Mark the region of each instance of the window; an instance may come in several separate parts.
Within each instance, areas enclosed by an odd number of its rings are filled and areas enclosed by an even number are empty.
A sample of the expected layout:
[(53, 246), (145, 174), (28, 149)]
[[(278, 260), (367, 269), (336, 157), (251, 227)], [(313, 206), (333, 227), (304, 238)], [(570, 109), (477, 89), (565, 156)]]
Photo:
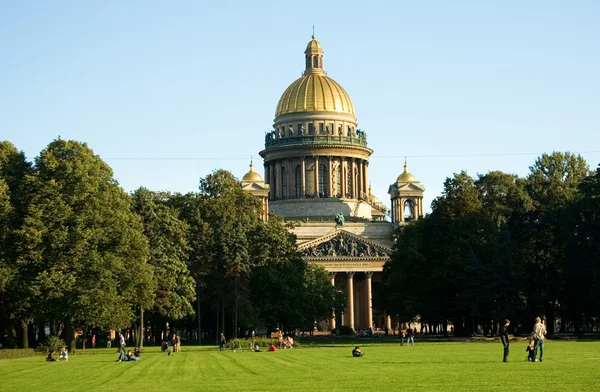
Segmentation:
[(414, 204), (412, 200), (406, 200), (404, 204), (404, 220), (407, 221), (414, 219)]
[(323, 123), (319, 123), (319, 134), (322, 135), (325, 133), (324, 130), (324, 125)]
[(282, 193), (282, 199), (287, 199), (288, 197), (288, 175), (286, 167), (282, 167), (281, 172)]
[(314, 56), (313, 59), (313, 68), (317, 68), (319, 67), (318, 64), (318, 56)]
[(301, 184), (302, 179), (301, 172), (301, 165), (297, 165), (294, 170), (294, 185), (295, 197), (298, 198), (301, 196), (302, 189)]
[(310, 135), (314, 135), (314, 123), (309, 123), (308, 126), (308, 134)]
[(318, 190), (320, 198), (321, 197), (325, 197), (329, 196), (328, 193), (329, 193), (327, 188), (328, 180), (328, 173), (326, 165), (322, 164), (319, 164), (319, 169), (318, 173), (319, 179)]

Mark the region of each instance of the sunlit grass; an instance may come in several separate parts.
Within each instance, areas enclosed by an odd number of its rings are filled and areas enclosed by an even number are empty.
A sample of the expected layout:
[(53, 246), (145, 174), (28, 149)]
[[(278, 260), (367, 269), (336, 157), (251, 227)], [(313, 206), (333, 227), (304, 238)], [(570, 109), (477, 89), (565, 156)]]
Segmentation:
[(524, 342), (512, 343), (509, 363), (502, 363), (502, 347), (500, 343), (418, 343), (414, 348), (390, 344), (360, 344), (366, 355), (362, 358), (351, 358), (351, 345), (328, 347), (319, 347), (318, 343), (296, 349), (257, 353), (247, 352), (219, 352), (216, 347), (183, 347), (183, 351), (170, 357), (153, 347), (145, 349), (140, 362), (115, 363), (117, 356), (114, 349), (81, 350), (66, 363), (46, 363), (42, 357), (0, 361), (0, 391), (164, 391), (169, 390), (220, 391), (263, 391), (267, 390), (302, 391), (443, 391), (454, 390), (501, 391), (583, 391), (600, 389), (600, 342), (546, 342), (544, 363), (527, 363)]

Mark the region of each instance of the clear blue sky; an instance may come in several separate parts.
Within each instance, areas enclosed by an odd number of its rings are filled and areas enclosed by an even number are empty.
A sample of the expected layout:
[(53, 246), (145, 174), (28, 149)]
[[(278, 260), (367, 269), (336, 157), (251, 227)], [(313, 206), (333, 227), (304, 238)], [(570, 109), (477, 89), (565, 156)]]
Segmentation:
[(265, 133), (272, 125), (276, 103), (287, 86), (300, 75), (304, 65), (303, 51), (313, 28), (324, 49), (324, 69), (347, 90), (353, 100), (360, 128), (366, 130), (371, 149), (370, 178), (375, 194), (389, 206), (388, 187), (402, 171), (403, 156), (407, 155), (411, 172), (426, 186), (426, 206), (440, 193), (444, 179), (463, 169), (474, 175), (496, 169), (525, 176), (538, 153), (556, 150), (581, 152), (593, 169), (600, 161), (600, 1), (368, 1), (319, 2), (263, 1), (0, 1), (0, 139), (9, 140), (33, 159), (55, 137), (84, 141), (114, 169), (115, 177), (128, 192), (142, 185), (155, 190), (188, 191), (197, 189), (198, 179), (220, 167), (241, 177), (247, 170), (250, 156), (259, 164)]

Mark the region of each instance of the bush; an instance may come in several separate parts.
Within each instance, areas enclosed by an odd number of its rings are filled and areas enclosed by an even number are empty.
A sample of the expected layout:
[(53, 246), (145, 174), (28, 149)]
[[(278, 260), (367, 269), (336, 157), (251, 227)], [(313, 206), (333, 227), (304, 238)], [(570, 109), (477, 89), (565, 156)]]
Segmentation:
[[(245, 339), (232, 339), (225, 344), (225, 348), (232, 350), (244, 350), (253, 351), (254, 348), (252, 344), (257, 345), (261, 348), (268, 348), (272, 344), (279, 348), (279, 342), (277, 338), (249, 338)], [(292, 347), (296, 348), (300, 346), (296, 338)]]
[(348, 336), (349, 335), (354, 336), (355, 334), (354, 329), (348, 326), (341, 326), (338, 330), (338, 335), (344, 336)]
[(36, 354), (33, 349), (3, 349), (1, 350), (0, 351), (0, 360), (3, 359), (13, 359), (29, 357), (35, 356)]
[(51, 336), (53, 335), (47, 337), (47, 339), (43, 346), (42, 345), (43, 350), (47, 353), (51, 351), (55, 351), (58, 353), (64, 346), (65, 348), (65, 342), (57, 336)]

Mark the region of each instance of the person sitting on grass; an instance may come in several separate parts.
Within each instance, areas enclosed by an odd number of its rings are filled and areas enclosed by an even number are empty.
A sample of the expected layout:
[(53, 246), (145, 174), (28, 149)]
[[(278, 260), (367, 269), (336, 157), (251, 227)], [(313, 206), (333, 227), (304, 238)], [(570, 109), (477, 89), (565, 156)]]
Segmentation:
[(141, 358), (141, 350), (139, 346), (135, 348), (133, 356), (134, 355), (136, 357)]
[(255, 344), (254, 348), (254, 352), (261, 352), (260, 348), (259, 348), (258, 344)]
[(536, 361), (535, 352), (535, 344), (533, 339), (530, 339), (527, 347), (526, 350), (528, 352), (527, 361), (535, 362)]
[(273, 344), (272, 343), (269, 347), (268, 351), (274, 352), (278, 350), (277, 349), (275, 345)]
[(50, 350), (46, 359), (46, 361), (50, 362), (51, 361), (57, 361), (56, 357), (55, 356), (55, 352), (54, 350)]
[(291, 336), (288, 335), (285, 340), (284, 345), (284, 347), (285, 349), (289, 349), (293, 348), (294, 340)]
[(59, 357), (60, 360), (63, 361), (67, 361), (68, 359), (68, 352), (65, 346), (61, 350)]
[(140, 359), (140, 357), (134, 355), (131, 351), (132, 350), (128, 350), (126, 357), (127, 357), (127, 361), (139, 361)]
[(359, 346), (357, 346), (353, 349), (352, 354), (352, 356), (355, 357), (361, 357), (365, 354), (363, 353), (362, 353)]

